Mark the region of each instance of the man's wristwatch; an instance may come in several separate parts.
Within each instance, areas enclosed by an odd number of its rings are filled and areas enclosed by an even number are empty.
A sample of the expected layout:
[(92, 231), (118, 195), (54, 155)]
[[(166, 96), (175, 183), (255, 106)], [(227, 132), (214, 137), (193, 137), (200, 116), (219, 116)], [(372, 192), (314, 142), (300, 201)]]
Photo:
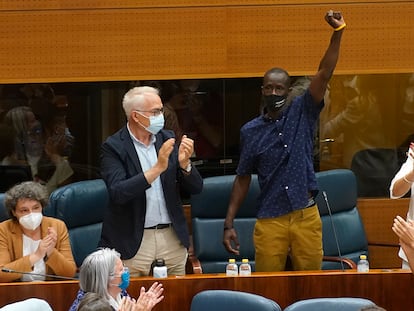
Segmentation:
[(181, 170), (187, 173), (190, 173), (192, 168), (191, 162), (191, 160), (185, 169), (183, 168), (181, 168)]

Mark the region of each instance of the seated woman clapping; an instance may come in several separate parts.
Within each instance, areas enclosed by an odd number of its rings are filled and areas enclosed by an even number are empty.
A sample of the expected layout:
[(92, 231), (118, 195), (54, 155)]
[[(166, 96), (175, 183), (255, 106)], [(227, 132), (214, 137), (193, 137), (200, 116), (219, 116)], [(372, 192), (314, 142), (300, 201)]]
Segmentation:
[[(71, 249), (67, 227), (63, 221), (50, 217), (43, 216), (42, 212), (48, 201), (48, 193), (45, 187), (38, 183), (30, 181), (15, 185), (5, 193), (5, 206), (11, 218), (0, 223), (0, 268), (10, 272), (0, 272), (0, 282), (46, 280), (45, 274), (72, 277), (76, 274), (76, 266)], [(13, 273), (13, 271), (24, 272), (26, 273)]]
[(136, 300), (129, 296), (126, 290), (129, 285), (129, 273), (128, 268), (124, 267), (118, 252), (112, 249), (107, 248), (103, 248), (92, 253), (85, 258), (80, 269), (79, 278), (80, 289), (75, 300), (68, 311), (78, 311), (78, 307), (88, 293), (96, 293), (110, 304), (112, 310), (121, 311), (127, 310), (132, 311), (149, 311), (164, 298), (162, 284), (155, 282), (147, 291), (142, 286), (139, 295)]

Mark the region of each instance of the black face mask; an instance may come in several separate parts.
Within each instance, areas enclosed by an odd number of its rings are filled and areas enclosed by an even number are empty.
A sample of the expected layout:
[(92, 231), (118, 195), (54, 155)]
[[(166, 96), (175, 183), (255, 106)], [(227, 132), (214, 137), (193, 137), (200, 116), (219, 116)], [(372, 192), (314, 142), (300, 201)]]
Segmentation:
[(282, 107), (285, 105), (287, 97), (286, 95), (277, 95), (274, 94), (270, 95), (265, 95), (264, 97), (264, 101), (266, 108), (268, 112), (277, 111)]

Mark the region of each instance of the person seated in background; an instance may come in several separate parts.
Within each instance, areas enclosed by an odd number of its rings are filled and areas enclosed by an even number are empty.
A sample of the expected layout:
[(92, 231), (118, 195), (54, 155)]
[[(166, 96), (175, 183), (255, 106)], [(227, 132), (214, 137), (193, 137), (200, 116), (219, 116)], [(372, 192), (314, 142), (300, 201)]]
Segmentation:
[(169, 129), (174, 131), (178, 141), (184, 134), (194, 140), (194, 156), (201, 158), (211, 158), (218, 155), (222, 146), (222, 123), (220, 125), (216, 116), (222, 108), (219, 98), (208, 92), (199, 90), (201, 80), (195, 79), (189, 79), (170, 82), (168, 88), (164, 82), (164, 87), (161, 92), (163, 98), (165, 122), (164, 129)]
[[(4, 204), (11, 218), (0, 223), (0, 268), (11, 272), (0, 272), (0, 282), (45, 280), (47, 274), (69, 277), (73, 277), (76, 272), (76, 266), (71, 249), (67, 227), (63, 221), (54, 218), (43, 216), (42, 212), (48, 201), (48, 194), (46, 188), (37, 182), (29, 181), (15, 185), (5, 193)], [(13, 271), (28, 272), (24, 274), (12, 272)]]
[(5, 116), (4, 122), (15, 130), (15, 151), (17, 160), (30, 165), (32, 172), (32, 176), (36, 176), (38, 173), (38, 163), (42, 155), (44, 146), (42, 125), (35, 115), (30, 107), (24, 106), (20, 106), (9, 110)]
[(0, 123), (0, 146), (1, 144), (0, 153), (0, 165), (20, 165), (25, 163), (22, 161), (18, 161), (15, 149), (15, 137), (16, 135), (12, 127), (4, 123)]
[(129, 310), (150, 311), (156, 305), (164, 299), (162, 283), (154, 282), (147, 292), (144, 287), (141, 287), (139, 296), (136, 300), (130, 297), (126, 291), (129, 284), (129, 273), (128, 268), (124, 267), (119, 254), (116, 250), (107, 248), (102, 248), (88, 255), (83, 262), (80, 269), (79, 278), (80, 289), (76, 297), (69, 310), (74, 311), (79, 310), (78, 307), (85, 297), (87, 293), (95, 293), (99, 295), (109, 302), (113, 310), (127, 310), (120, 307), (127, 305)]
[(68, 160), (64, 155), (65, 149), (67, 145), (67, 141), (63, 128), (58, 130), (58, 127), (53, 127), (54, 131), (45, 133), (45, 128), (29, 106), (19, 106), (8, 111), (5, 117), (5, 124), (13, 128), (16, 134), (15, 147), (15, 158), (23, 164), (30, 165), (34, 180), (46, 185), (49, 194), (57, 188), (70, 183), (74, 172)]
[(394, 232), (399, 238), (399, 242), (405, 258), (407, 267), (410, 268), (414, 275), (414, 221), (409, 219), (407, 221), (400, 216), (396, 216), (393, 223), (392, 228)]

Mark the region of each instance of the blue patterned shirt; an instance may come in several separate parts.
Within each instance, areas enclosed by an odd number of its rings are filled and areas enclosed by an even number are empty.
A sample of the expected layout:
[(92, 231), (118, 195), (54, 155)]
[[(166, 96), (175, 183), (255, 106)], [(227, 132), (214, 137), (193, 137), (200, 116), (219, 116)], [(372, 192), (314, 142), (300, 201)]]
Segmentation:
[(238, 175), (258, 174), (258, 179), (261, 191), (258, 200), (257, 218), (268, 218), (281, 216), (295, 210), (301, 209), (307, 206), (310, 194), (314, 197), (317, 193), (317, 185), (313, 165), (313, 141), (315, 126), (324, 104), (323, 100), (319, 105), (315, 105), (308, 89), (302, 96), (296, 97), (288, 107), (281, 114), (278, 119), (271, 119), (262, 115), (246, 123), (241, 130), (241, 153), (237, 171)]

